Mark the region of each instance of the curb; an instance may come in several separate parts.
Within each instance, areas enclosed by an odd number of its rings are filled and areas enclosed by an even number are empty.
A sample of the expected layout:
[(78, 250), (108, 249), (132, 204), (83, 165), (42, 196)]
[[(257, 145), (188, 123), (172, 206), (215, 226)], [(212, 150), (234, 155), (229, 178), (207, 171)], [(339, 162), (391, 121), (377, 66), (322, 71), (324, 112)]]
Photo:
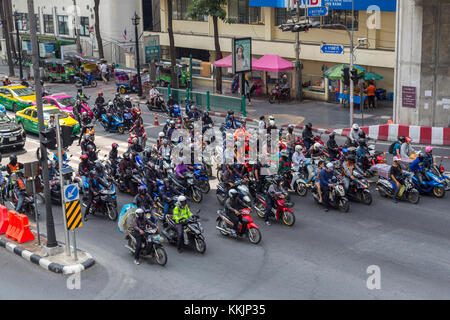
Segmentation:
[(88, 258), (85, 262), (78, 264), (67, 266), (63, 266), (57, 263), (52, 262), (47, 259), (42, 257), (27, 250), (22, 247), (10, 242), (0, 239), (0, 246), (30, 262), (40, 266), (44, 269), (58, 274), (69, 274), (78, 273), (83, 271), (91, 267), (96, 263), (92, 256), (88, 253), (84, 252)]

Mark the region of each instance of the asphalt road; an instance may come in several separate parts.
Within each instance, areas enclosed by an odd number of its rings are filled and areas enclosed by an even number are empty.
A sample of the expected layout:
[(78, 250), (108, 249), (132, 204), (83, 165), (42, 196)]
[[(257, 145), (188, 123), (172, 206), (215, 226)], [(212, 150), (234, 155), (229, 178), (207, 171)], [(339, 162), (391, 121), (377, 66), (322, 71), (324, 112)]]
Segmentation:
[[(68, 290), (66, 284), (67, 277), (48, 272), (4, 250), (0, 250), (0, 268), (2, 276), (0, 299), (232, 299), (450, 299), (450, 256), (449, 252), (450, 238), (449, 196), (439, 199), (423, 196), (419, 204), (395, 203), (373, 192), (374, 201), (371, 207), (351, 202), (350, 212), (346, 214), (333, 210), (327, 213), (313, 201), (310, 194), (303, 198), (292, 196), (295, 203), (296, 224), (291, 228), (276, 223), (267, 227), (260, 218), (254, 217), (262, 232), (262, 242), (256, 246), (244, 239), (236, 240), (224, 237), (215, 229), (216, 212), (219, 206), (215, 196), (215, 180), (212, 189), (200, 205), (191, 205), (191, 209), (200, 209), (206, 237), (207, 250), (204, 256), (188, 249), (179, 255), (174, 247), (167, 245), (168, 263), (164, 268), (149, 261), (138, 266), (134, 265), (131, 253), (126, 249), (123, 235), (118, 232), (116, 224), (101, 216), (91, 217), (77, 234), (77, 245), (95, 257), (97, 265), (81, 274), (81, 290)], [(101, 155), (107, 153), (112, 142), (119, 142), (121, 152), (126, 148), (126, 136), (106, 135), (101, 127), (97, 126), (97, 146), (102, 150)], [(25, 151), (19, 153), (19, 162), (35, 161), (35, 151), (38, 146), (37, 137), (28, 135)], [(381, 289), (369, 290), (366, 284), (368, 266), (379, 266), (381, 273)], [(145, 110), (144, 119), (149, 137), (156, 137), (161, 128), (152, 126), (154, 116)], [(53, 206), (58, 241), (64, 239), (61, 209)], [(69, 151), (73, 156), (72, 164), (76, 165), (80, 149), (74, 144)], [(122, 193), (119, 197), (119, 208), (133, 200)], [(72, 92), (66, 87), (55, 87), (53, 92)], [(450, 155), (449, 149), (439, 148), (437, 154)], [(387, 150), (388, 144), (377, 144), (377, 148)], [(110, 94), (114, 89), (102, 90)], [(42, 222), (45, 214), (41, 206)]]

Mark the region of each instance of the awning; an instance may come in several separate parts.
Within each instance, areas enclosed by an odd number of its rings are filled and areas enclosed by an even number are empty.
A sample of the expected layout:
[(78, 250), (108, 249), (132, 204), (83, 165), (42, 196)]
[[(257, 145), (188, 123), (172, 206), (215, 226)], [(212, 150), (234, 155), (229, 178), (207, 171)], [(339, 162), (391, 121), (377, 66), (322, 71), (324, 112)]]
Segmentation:
[[(216, 67), (220, 67), (231, 68), (232, 66), (232, 55), (230, 55), (222, 59), (216, 61), (212, 64)], [(252, 57), (252, 66), (256, 63), (257, 59), (256, 59)]]
[(261, 58), (254, 63), (253, 62), (252, 69), (255, 70), (265, 71), (272, 72), (281, 72), (290, 70), (294, 69), (292, 62), (289, 61), (284, 59), (277, 55), (266, 54)]

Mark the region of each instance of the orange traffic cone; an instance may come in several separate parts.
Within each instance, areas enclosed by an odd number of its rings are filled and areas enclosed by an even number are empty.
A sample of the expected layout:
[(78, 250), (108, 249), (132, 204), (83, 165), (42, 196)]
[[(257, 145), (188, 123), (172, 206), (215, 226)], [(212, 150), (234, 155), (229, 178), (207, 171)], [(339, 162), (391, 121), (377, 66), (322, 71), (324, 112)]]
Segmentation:
[(159, 126), (158, 118), (159, 117), (155, 116), (154, 126)]
[(387, 122), (387, 124), (393, 124), (392, 120), (389, 119)]

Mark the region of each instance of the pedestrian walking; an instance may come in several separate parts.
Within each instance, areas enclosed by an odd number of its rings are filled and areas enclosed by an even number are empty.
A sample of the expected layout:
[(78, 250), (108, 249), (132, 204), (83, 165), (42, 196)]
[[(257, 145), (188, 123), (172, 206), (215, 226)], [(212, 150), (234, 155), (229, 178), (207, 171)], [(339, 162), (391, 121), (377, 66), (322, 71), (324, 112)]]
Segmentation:
[(100, 64), (100, 69), (103, 82), (106, 83), (108, 82), (107, 77), (106, 79), (107, 71), (107, 66), (105, 62), (102, 62), (101, 66)]
[(375, 100), (376, 96), (375, 93), (376, 89), (375, 85), (373, 81), (372, 80), (369, 84), (369, 85), (366, 90), (367, 90), (368, 98), (368, 105), (369, 109), (375, 109)]

